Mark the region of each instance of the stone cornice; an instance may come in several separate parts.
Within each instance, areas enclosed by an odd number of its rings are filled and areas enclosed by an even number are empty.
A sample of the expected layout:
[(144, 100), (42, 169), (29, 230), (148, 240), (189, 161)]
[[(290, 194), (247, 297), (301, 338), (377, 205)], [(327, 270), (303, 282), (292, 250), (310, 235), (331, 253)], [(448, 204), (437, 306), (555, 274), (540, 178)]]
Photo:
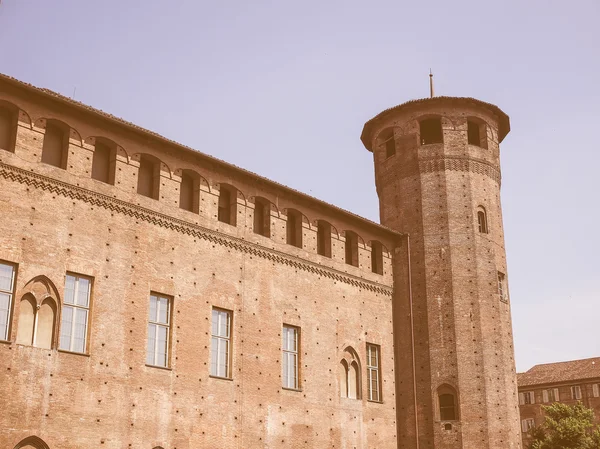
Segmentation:
[(179, 233), (186, 234), (248, 254), (270, 260), (274, 262), (287, 265), (304, 271), (322, 276), (363, 289), (391, 297), (393, 288), (371, 281), (291, 255), (209, 229), (202, 226), (179, 219), (90, 190), (0, 162), (0, 177), (8, 180), (26, 185), (68, 198), (78, 200), (117, 213), (150, 223)]

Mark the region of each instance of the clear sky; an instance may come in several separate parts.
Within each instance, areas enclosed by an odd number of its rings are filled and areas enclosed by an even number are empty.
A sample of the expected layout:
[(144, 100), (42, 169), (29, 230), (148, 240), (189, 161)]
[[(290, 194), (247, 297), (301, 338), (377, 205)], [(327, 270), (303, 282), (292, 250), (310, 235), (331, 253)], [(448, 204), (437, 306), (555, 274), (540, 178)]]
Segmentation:
[(512, 130), (501, 146), (503, 178), (502, 195), (517, 367), (520, 372), (538, 363), (599, 356), (600, 280), (600, 86), (600, 0), (411, 1), (337, 0), (268, 1), (48, 0), (2, 0), (0, 7), (0, 72), (53, 90), (136, 123), (175, 140), (379, 222), (371, 153), (358, 140), (364, 122), (384, 109), (411, 99), (428, 96), (428, 68), (433, 68), (437, 94), (474, 97), (499, 105), (511, 118)]

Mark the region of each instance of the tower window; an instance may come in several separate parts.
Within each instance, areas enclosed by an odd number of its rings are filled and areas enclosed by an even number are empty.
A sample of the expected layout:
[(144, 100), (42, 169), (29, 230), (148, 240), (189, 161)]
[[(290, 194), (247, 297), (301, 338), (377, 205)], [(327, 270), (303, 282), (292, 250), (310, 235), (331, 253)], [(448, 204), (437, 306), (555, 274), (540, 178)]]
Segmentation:
[(352, 347), (347, 347), (344, 352), (344, 356), (340, 362), (339, 368), (340, 398), (361, 399), (361, 385), (360, 368), (358, 356)]
[(385, 130), (381, 133), (379, 138), (381, 146), (385, 148), (385, 159), (389, 158), (395, 155), (396, 151), (396, 146), (393, 127)]
[(138, 194), (155, 199), (159, 199), (160, 177), (160, 161), (151, 155), (143, 154), (140, 159), (140, 165), (138, 173), (138, 181), (137, 190)]
[(220, 189), (218, 205), (218, 220), (236, 227), (237, 221), (237, 190), (232, 186), (224, 184), (221, 184)]
[(487, 148), (487, 138), (486, 127), (485, 123), (479, 119), (467, 119), (467, 132), (468, 144), (478, 146), (482, 148)]
[(439, 395), (440, 415), (440, 419), (443, 421), (449, 421), (456, 420), (456, 413), (455, 398), (453, 394), (447, 393)]
[(288, 209), (287, 214), (287, 228), (286, 226), (287, 242), (288, 244), (302, 249), (302, 215), (299, 211), (292, 209)]
[(17, 123), (17, 112), (14, 108), (0, 104), (0, 149), (7, 150), (7, 151), (14, 152)]
[(270, 217), (271, 206), (270, 202), (264, 198), (257, 197), (255, 198), (254, 219), (254, 225), (253, 227), (254, 233), (267, 237), (271, 236), (270, 224), (271, 216)]
[(371, 263), (372, 273), (383, 274), (383, 261), (382, 244), (377, 241), (371, 241)]
[(92, 166), (92, 178), (108, 184), (114, 185), (114, 181), (116, 161), (116, 145), (108, 142), (96, 140), (93, 157)]
[(10, 264), (0, 262), (0, 340), (8, 340), (9, 334), (10, 313), (12, 306), (13, 291), (14, 285), (15, 267)]
[(352, 265), (358, 267), (358, 236), (355, 232), (351, 231), (345, 231), (345, 260), (346, 264)]
[(67, 159), (69, 139), (69, 131), (67, 127), (57, 122), (49, 120), (47, 123), (43, 141), (42, 156), (42, 162), (59, 168), (66, 169), (67, 165)]
[(431, 118), (420, 121), (420, 135), (421, 145), (436, 144), (443, 143), (443, 138), (442, 127), (440, 118)]
[(195, 213), (199, 213), (200, 176), (198, 174), (191, 170), (184, 169), (182, 173), (180, 188), (180, 201), (179, 208)]
[(485, 234), (489, 233), (488, 229), (487, 216), (486, 212), (484, 208), (480, 206), (478, 209), (477, 214), (479, 232)]
[(381, 400), (381, 388), (380, 365), (380, 348), (376, 345), (367, 343), (367, 377), (369, 400), (380, 402)]
[(299, 328), (297, 327), (287, 325), (283, 325), (282, 346), (282, 355), (283, 359), (282, 364), (282, 373), (283, 387), (291, 389), (299, 389), (298, 363), (299, 359)]
[(317, 237), (317, 251), (319, 255), (322, 255), (327, 257), (331, 257), (331, 225), (327, 222), (323, 220), (318, 220)]
[(504, 273), (498, 271), (497, 273), (498, 291), (499, 296), (502, 301), (508, 301), (508, 295), (506, 281), (506, 277)]

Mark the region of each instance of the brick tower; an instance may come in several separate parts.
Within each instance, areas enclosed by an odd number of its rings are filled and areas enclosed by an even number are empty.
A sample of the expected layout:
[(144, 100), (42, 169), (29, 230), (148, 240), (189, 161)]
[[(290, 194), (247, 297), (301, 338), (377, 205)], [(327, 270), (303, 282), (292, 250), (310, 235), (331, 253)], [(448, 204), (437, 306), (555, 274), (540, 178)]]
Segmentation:
[(509, 131), (509, 117), (495, 106), (472, 98), (435, 97), (408, 102), (384, 111), (366, 123), (361, 138), (366, 148), (373, 153), (381, 223), (406, 235), (396, 251), (394, 313), (398, 432), (399, 447), (409, 449), (515, 449), (521, 446), (513, 341), (507, 283), (500, 191), (499, 144)]

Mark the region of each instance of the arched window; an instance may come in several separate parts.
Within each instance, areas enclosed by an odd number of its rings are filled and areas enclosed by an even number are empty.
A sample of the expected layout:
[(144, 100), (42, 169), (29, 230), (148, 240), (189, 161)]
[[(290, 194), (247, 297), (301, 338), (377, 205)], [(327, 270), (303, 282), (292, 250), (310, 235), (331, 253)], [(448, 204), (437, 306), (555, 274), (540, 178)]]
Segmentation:
[(340, 397), (352, 399), (361, 399), (361, 393), (362, 389), (361, 384), (361, 377), (360, 362), (356, 352), (352, 347), (347, 347), (344, 352), (344, 356), (340, 362), (339, 368)]
[(438, 388), (438, 397), (439, 413), (439, 417), (441, 421), (454, 421), (459, 419), (458, 416), (456, 394), (455, 389), (448, 385), (444, 385)]
[(13, 449), (49, 449), (49, 447), (44, 441), (39, 438), (35, 436), (31, 436), (24, 439), (17, 444)]
[(288, 209), (287, 214), (286, 235), (288, 244), (302, 249), (303, 244), (302, 240), (303, 232), (303, 218), (301, 212), (294, 209)]
[(486, 126), (485, 122), (480, 119), (474, 118), (469, 118), (467, 121), (467, 132), (468, 144), (477, 146), (483, 148), (487, 149), (487, 137)]
[(180, 189), (180, 208), (197, 214), (199, 213), (200, 191), (200, 175), (192, 170), (184, 169), (182, 171)]
[(47, 120), (43, 142), (42, 153), (42, 162), (59, 168), (66, 169), (67, 165), (68, 151), (70, 128), (65, 124), (56, 120)]
[(486, 209), (481, 206), (479, 206), (477, 211), (478, 227), (480, 233), (487, 234), (488, 232), (488, 228), (487, 215), (485, 210)]
[(20, 344), (29, 345), (47, 349), (51, 349), (55, 347), (57, 326), (56, 321), (59, 306), (58, 295), (56, 288), (52, 282), (44, 276), (39, 276), (29, 281), (23, 289), (23, 295), (19, 303), (19, 317), (17, 325), (17, 337), (16, 342)]
[(378, 241), (371, 241), (371, 263), (372, 273), (383, 274), (383, 257), (382, 244)]
[(105, 183), (113, 185), (115, 181), (116, 157), (117, 147), (115, 143), (108, 139), (97, 137), (95, 141), (95, 146), (92, 163), (92, 178)]
[(396, 145), (394, 133), (394, 128), (389, 128), (382, 131), (379, 136), (379, 143), (385, 150), (385, 159), (390, 158), (396, 154)]
[(359, 263), (358, 250), (358, 236), (355, 232), (351, 231), (345, 231), (345, 260), (346, 264), (352, 265), (358, 267)]
[(270, 213), (271, 211), (271, 203), (267, 199), (260, 197), (255, 197), (254, 220), (253, 225), (253, 229), (254, 233), (267, 237), (271, 237), (271, 231), (270, 227), (271, 217)]
[(2, 102), (0, 105), (0, 149), (14, 152), (16, 137), (18, 109), (11, 104)]
[(237, 221), (237, 189), (231, 185), (225, 184), (220, 184), (220, 188), (218, 206), (218, 221), (229, 224), (236, 227)]
[(323, 220), (319, 220), (317, 224), (317, 253), (322, 256), (331, 257), (331, 234), (332, 232), (331, 225), (327, 222)]
[(142, 154), (140, 158), (140, 164), (138, 174), (137, 192), (141, 195), (158, 200), (159, 199), (160, 181), (160, 160), (152, 155), (146, 154)]
[(442, 120), (438, 117), (434, 118), (431, 118), (420, 121), (420, 137), (421, 145), (436, 144), (443, 143), (443, 135), (441, 121)]

